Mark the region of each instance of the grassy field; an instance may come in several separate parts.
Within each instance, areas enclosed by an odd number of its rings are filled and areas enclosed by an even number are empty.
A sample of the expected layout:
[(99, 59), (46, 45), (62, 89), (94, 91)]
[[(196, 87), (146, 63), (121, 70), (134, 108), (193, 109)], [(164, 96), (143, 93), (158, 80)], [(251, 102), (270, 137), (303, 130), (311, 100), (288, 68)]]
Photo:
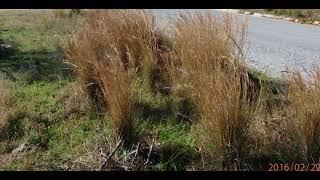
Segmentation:
[[(0, 44), (9, 45), (0, 49), (0, 170), (174, 170), (268, 170), (268, 163), (311, 162), (319, 162), (319, 117), (319, 71), (315, 70), (311, 81), (304, 81), (299, 72), (288, 78), (273, 79), (255, 70), (248, 70), (242, 61), (231, 56), (235, 48), (240, 47), (245, 30), (245, 25), (230, 26), (232, 19), (227, 18), (219, 24), (210, 16), (194, 16), (186, 14), (172, 24), (176, 39), (170, 39), (156, 29), (150, 16), (140, 12), (115, 10), (106, 12), (98, 11), (44, 10), (0, 10)], [(225, 35), (233, 37), (237, 47), (229, 40), (223, 39)], [(208, 37), (215, 36), (213, 41)]]
[[(68, 29), (64, 26), (66, 22), (70, 27), (74, 21), (81, 21), (82, 17), (70, 17), (67, 11), (65, 16), (56, 14), (60, 12), (40, 10), (2, 10), (0, 14), (1, 18), (0, 33), (1, 41), (12, 46), (1, 51), (0, 69), (2, 74), (1, 89), (8, 83), (14, 88), (7, 88), (8, 93), (5, 98), (12, 96), (15, 102), (1, 111), (5, 116), (10, 125), (3, 131), (11, 131), (6, 134), (1, 132), (0, 155), (0, 169), (5, 170), (96, 170), (103, 161), (102, 150), (109, 147), (105, 139), (110, 138), (109, 115), (94, 112), (86, 100), (86, 94), (81, 92), (81, 88), (74, 78), (66, 68), (71, 68), (63, 63), (61, 48), (59, 44), (60, 37), (67, 33)], [(190, 123), (177, 120), (177, 113), (182, 107), (184, 101), (161, 95), (155, 95), (144, 91), (138, 93), (137, 100), (140, 104), (141, 111), (136, 114), (136, 130), (138, 134), (149, 134), (142, 141), (140, 147), (141, 151), (146, 151), (146, 156), (153, 141), (152, 155), (146, 165), (152, 169), (165, 170), (169, 169), (174, 170), (185, 169), (189, 159), (183, 156), (196, 157), (196, 147), (190, 133)], [(121, 163), (129, 169), (139, 169), (136, 164), (126, 164), (122, 161), (130, 161), (133, 157), (129, 150), (124, 149), (116, 153), (119, 160), (119, 170)], [(11, 152), (21, 144), (26, 144), (26, 148), (21, 150), (17, 156)], [(147, 157), (141, 157), (143, 161), (147, 161)], [(137, 147), (132, 146), (132, 152)], [(103, 151), (108, 152), (109, 148)]]

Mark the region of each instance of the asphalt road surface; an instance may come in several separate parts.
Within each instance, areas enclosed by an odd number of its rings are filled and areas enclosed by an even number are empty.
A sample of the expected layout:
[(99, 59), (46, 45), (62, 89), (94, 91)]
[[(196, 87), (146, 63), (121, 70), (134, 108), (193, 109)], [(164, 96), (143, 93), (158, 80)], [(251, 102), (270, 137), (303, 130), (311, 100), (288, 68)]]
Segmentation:
[[(248, 65), (263, 71), (272, 76), (277, 76), (293, 68), (303, 68), (308, 70), (311, 67), (315, 65), (320, 65), (320, 26), (306, 25), (291, 22), (269, 19), (247, 15), (243, 15), (232, 13), (233, 16), (238, 16), (240, 20), (248, 19), (248, 29), (245, 53), (245, 57)], [(152, 10), (160, 24), (165, 25), (170, 16), (176, 16), (179, 10), (173, 10)], [(191, 12), (198, 11), (209, 11), (218, 16), (226, 12), (214, 10), (190, 10)]]

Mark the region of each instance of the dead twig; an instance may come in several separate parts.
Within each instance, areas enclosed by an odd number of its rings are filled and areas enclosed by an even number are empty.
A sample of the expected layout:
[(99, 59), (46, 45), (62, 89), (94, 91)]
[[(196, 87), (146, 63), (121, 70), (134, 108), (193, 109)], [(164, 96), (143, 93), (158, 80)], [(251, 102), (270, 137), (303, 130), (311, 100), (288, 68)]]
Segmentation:
[(150, 156), (151, 156), (151, 154), (155, 140), (153, 137), (152, 143), (149, 150), (147, 158), (147, 161), (144, 163), (145, 165), (148, 164)]
[(111, 158), (116, 152), (122, 143), (122, 139), (120, 139), (117, 144), (115, 148), (114, 149), (104, 161), (100, 166), (98, 169), (98, 171), (100, 171), (105, 168), (106, 165)]
[(134, 156), (130, 164), (130, 168), (131, 167), (136, 158), (139, 151), (140, 146), (140, 142), (139, 142), (135, 151), (136, 151)]
[(177, 115), (179, 115), (183, 117), (184, 118), (188, 119), (188, 117), (181, 113), (177, 113)]

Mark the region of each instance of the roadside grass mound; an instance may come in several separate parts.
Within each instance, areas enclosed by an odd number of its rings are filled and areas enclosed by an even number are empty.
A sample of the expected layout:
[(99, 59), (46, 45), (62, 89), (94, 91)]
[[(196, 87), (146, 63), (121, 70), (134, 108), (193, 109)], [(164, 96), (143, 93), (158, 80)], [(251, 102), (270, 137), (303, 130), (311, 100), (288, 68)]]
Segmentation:
[(169, 37), (155, 26), (153, 16), (147, 12), (136, 10), (25, 10), (2, 10), (0, 14), (0, 43), (7, 45), (0, 49), (0, 170), (157, 170), (161, 171), (208, 170), (266, 170), (270, 162), (286, 163), (291, 162), (319, 162), (318, 109), (319, 70), (314, 70), (310, 81), (303, 79), (299, 71), (291, 76), (275, 78), (269, 77), (261, 72), (247, 68), (240, 54), (246, 28), (245, 24), (237, 24), (237, 20), (227, 16), (220, 19), (208, 14), (182, 14), (170, 23), (174, 36)]
[(315, 21), (320, 21), (320, 10), (318, 9), (242, 9), (239, 11), (244, 12), (259, 13), (276, 15), (279, 16), (289, 17), (294, 19), (298, 19), (298, 21), (304, 23), (308, 23), (310, 24), (314, 22)]

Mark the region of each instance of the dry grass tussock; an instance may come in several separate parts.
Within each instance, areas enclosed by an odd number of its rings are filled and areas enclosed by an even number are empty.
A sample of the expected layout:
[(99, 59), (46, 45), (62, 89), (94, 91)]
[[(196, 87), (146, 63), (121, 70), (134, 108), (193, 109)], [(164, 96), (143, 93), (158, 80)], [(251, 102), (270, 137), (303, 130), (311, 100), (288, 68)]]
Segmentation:
[(170, 77), (174, 91), (183, 96), (189, 96), (196, 105), (202, 116), (194, 129), (197, 139), (200, 144), (201, 150), (205, 156), (217, 161), (218, 167), (212, 168), (220, 168), (223, 162), (230, 162), (242, 155), (247, 133), (247, 127), (250, 120), (249, 114), (251, 110), (247, 92), (250, 86), (250, 80), (239, 55), (241, 53), (246, 30), (246, 24), (237, 23), (233, 17), (227, 15), (221, 18), (208, 14), (195, 14), (183, 13), (174, 22), (174, 32), (175, 36), (173, 48), (175, 52), (171, 54), (168, 63)]
[(95, 10), (87, 13), (87, 23), (79, 30), (73, 33), (67, 46), (67, 56), (70, 61), (76, 68), (76, 72), (82, 84), (88, 92), (95, 105), (100, 106), (100, 109), (106, 109), (110, 112), (114, 126), (117, 130), (119, 135), (124, 136), (129, 136), (132, 122), (131, 114), (133, 107), (131, 86), (132, 82), (139, 74), (150, 73), (152, 69), (157, 63), (155, 56), (155, 50), (157, 47), (156, 31), (153, 17), (144, 11), (132, 10)]
[(306, 153), (309, 161), (314, 162), (319, 162), (320, 144), (320, 88), (320, 70), (318, 67), (314, 67), (310, 72), (295, 71), (290, 75), (288, 80), (290, 85), (289, 92), (289, 99), (291, 103), (291, 106), (298, 120), (299, 132), (304, 141)]

